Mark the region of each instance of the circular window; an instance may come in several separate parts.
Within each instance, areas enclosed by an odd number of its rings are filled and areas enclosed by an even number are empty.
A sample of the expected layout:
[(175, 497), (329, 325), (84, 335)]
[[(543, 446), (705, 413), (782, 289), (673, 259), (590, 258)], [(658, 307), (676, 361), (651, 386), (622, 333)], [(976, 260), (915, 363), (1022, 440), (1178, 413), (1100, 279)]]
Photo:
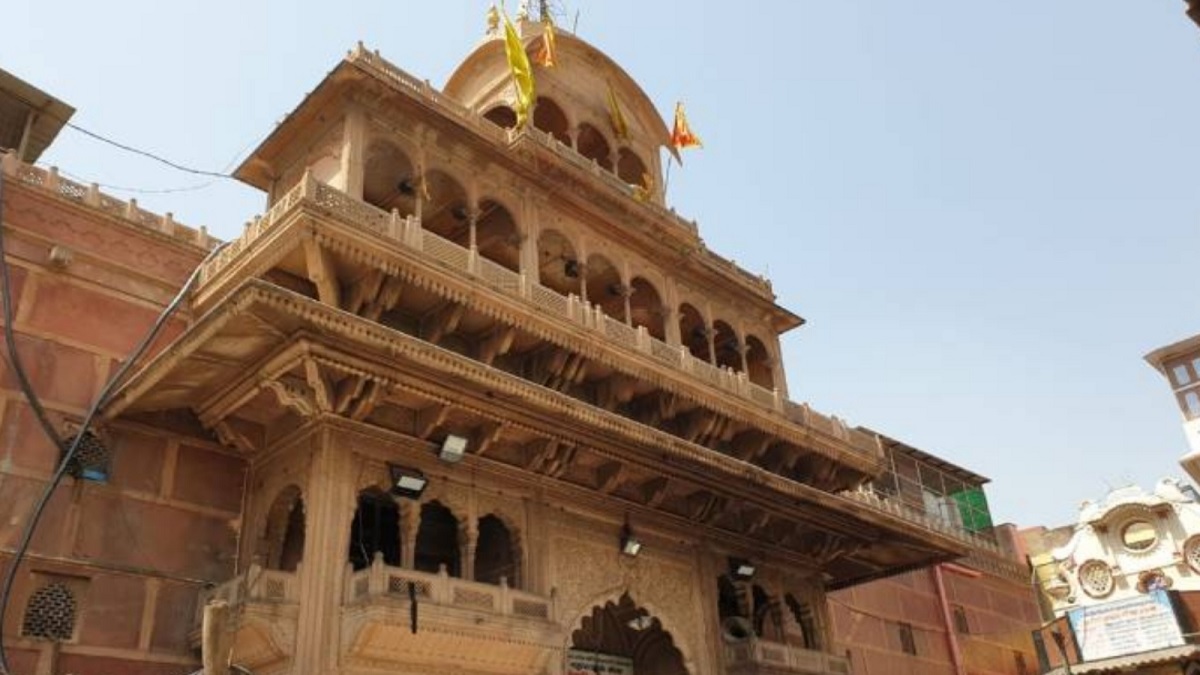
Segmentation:
[(1193, 572), (1200, 573), (1200, 535), (1188, 539), (1184, 546), (1184, 557), (1188, 565)]
[(1145, 551), (1153, 548), (1157, 541), (1157, 532), (1153, 525), (1145, 521), (1137, 520), (1126, 525), (1121, 531), (1122, 542), (1126, 548), (1132, 551)]
[(1090, 560), (1080, 566), (1078, 573), (1079, 584), (1087, 595), (1096, 598), (1107, 596), (1113, 589), (1113, 579), (1111, 569), (1106, 563), (1096, 560)]

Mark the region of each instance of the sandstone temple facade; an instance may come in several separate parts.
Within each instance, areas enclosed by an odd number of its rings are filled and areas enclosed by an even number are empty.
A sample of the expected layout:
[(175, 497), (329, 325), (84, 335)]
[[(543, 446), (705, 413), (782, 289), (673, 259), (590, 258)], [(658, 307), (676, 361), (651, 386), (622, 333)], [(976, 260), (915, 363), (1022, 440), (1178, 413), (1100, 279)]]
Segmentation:
[[(203, 265), (198, 283), (154, 350), (120, 385), (50, 507), (22, 567), (3, 631), (14, 673), (181, 675), (199, 670), (284, 674), (617, 672), (658, 675), (745, 673), (850, 673), (851, 665), (834, 643), (826, 593), (962, 556), (978, 544), (959, 518), (936, 517), (868, 487), (889, 471), (879, 437), (789, 399), (778, 337), (804, 321), (778, 304), (770, 284), (706, 248), (694, 224), (666, 208), (661, 186), (668, 127), (639, 85), (605, 54), (564, 30), (557, 33), (558, 65), (536, 69), (538, 99), (530, 125), (516, 129), (503, 37), (494, 26), (439, 91), (360, 46), (337, 65), (237, 170), (237, 177), (267, 193), (266, 211)], [(17, 344), (61, 436), (70, 438), (99, 387), (217, 241), (202, 232), (32, 165), (12, 152), (4, 156), (2, 217), (13, 280)], [(2, 383), (0, 565), (7, 566), (24, 516), (59, 458), (8, 373)], [(524, 18), (517, 27), (531, 54), (544, 40), (545, 24)], [(614, 96), (629, 126), (619, 135), (609, 123)], [(948, 493), (935, 496), (939, 510), (955, 505)]]

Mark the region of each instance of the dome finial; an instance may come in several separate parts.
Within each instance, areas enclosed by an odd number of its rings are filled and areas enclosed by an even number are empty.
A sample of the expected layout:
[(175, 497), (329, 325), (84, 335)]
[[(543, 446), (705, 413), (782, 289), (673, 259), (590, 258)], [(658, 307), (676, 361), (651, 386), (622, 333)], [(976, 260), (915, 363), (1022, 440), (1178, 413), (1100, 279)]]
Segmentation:
[(500, 19), (500, 14), (495, 2), (492, 2), (487, 14), (487, 34), (494, 34), (498, 31)]

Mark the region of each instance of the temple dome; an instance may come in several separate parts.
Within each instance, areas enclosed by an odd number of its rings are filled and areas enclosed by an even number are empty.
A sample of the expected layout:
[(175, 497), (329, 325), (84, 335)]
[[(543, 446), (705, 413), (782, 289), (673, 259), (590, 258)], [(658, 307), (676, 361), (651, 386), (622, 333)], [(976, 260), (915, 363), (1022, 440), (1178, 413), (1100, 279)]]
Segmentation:
[[(670, 134), (664, 120), (651, 100), (633, 78), (611, 58), (585, 41), (556, 26), (556, 64), (552, 69), (533, 64), (537, 100), (532, 121), (534, 125), (630, 183), (641, 184), (643, 171), (660, 181), (659, 148), (669, 145)], [(452, 73), (444, 88), (445, 94), (502, 126), (511, 126), (516, 122), (512, 111), (515, 95), (506, 55), (502, 29), (492, 30)], [(517, 30), (532, 61), (543, 43), (546, 24), (530, 20), (518, 20)], [(623, 139), (615, 132), (610, 113), (610, 89), (627, 124), (628, 132)]]

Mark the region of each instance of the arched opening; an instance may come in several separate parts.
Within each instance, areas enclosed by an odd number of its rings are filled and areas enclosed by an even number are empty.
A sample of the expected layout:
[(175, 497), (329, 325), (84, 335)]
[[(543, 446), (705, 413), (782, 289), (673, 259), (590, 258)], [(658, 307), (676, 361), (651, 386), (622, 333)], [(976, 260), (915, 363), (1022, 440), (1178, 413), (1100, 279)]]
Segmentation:
[(294, 485), (289, 485), (278, 494), (267, 513), (267, 520), (259, 553), (260, 562), (265, 568), (291, 572), (295, 570), (298, 563), (302, 561), (305, 538), (305, 512), (300, 488)]
[(551, 135), (563, 144), (570, 145), (569, 124), (566, 116), (561, 107), (551, 99), (539, 97), (536, 102), (533, 117), (533, 126)]
[(450, 576), (461, 577), (461, 570), (458, 520), (450, 510), (437, 501), (422, 504), (420, 523), (417, 536), (414, 560), (414, 566), (419, 571), (437, 573), (443, 564)]
[(585, 123), (579, 126), (576, 148), (579, 153), (586, 158), (593, 160), (602, 167), (610, 171), (613, 169), (610, 146), (604, 135), (594, 127)]
[(681, 341), (688, 349), (692, 356), (707, 363), (710, 359), (709, 354), (708, 329), (700, 312), (690, 304), (685, 303), (680, 306), (679, 315)]
[(543, 230), (538, 238), (539, 283), (564, 295), (572, 294), (580, 295), (583, 267), (571, 242), (556, 230)]
[(486, 199), (481, 201), (476, 226), (476, 245), (480, 255), (514, 272), (520, 272), (520, 249), (521, 237), (515, 220), (507, 209), (497, 201)]
[(638, 675), (688, 675), (682, 654), (674, 644), (671, 634), (664, 629), (660, 621), (635, 604), (627, 593), (616, 602), (608, 602), (602, 607), (594, 606), (591, 614), (583, 618), (579, 628), (572, 633), (572, 650), (584, 660), (588, 653), (626, 658), (632, 661), (633, 671)]
[(484, 114), (484, 118), (493, 123), (505, 129), (510, 129), (516, 126), (517, 119), (515, 111), (509, 107), (502, 104), (491, 109)]
[(401, 566), (401, 552), (398, 505), (392, 497), (378, 489), (373, 488), (364, 491), (359, 495), (357, 508), (351, 526), (348, 559), (355, 570), (364, 569), (372, 563), (377, 552), (383, 554), (383, 563), (393, 566)]
[(721, 320), (716, 320), (713, 325), (714, 336), (715, 362), (718, 367), (727, 367), (737, 371), (742, 370), (740, 343), (736, 333), (729, 324)]
[(465, 247), (469, 242), (469, 204), (466, 190), (455, 178), (440, 170), (432, 169), (425, 172), (425, 188), (422, 197), (425, 201), (422, 208), (422, 228)]
[(749, 380), (755, 384), (771, 390), (774, 386), (774, 374), (770, 362), (770, 358), (765, 346), (758, 338), (749, 334), (746, 338), (746, 369)]
[(645, 327), (650, 335), (660, 340), (665, 340), (664, 312), (661, 298), (655, 287), (642, 277), (636, 277), (631, 281), (630, 310), (630, 320), (632, 325)]
[(772, 641), (781, 642), (783, 638), (782, 618), (778, 602), (770, 597), (760, 585), (756, 584), (752, 586), (753, 610), (752, 622), (755, 634), (761, 638)]
[(474, 581), (492, 584), (499, 584), (502, 577), (506, 579), (509, 587), (520, 588), (519, 563), (520, 557), (515, 539), (509, 529), (502, 520), (494, 515), (489, 514), (479, 520), (474, 571)]
[(619, 320), (624, 320), (624, 294), (625, 290), (618, 270), (607, 258), (599, 254), (593, 254), (587, 259), (586, 270), (586, 292), (588, 301), (600, 307), (604, 313)]
[(365, 157), (363, 183), (363, 200), (386, 211), (398, 210), (401, 215), (412, 215), (415, 211), (415, 202), (420, 186), (420, 178), (414, 170), (414, 163), (398, 146), (385, 140), (376, 140), (368, 146)]
[(617, 174), (623, 181), (630, 184), (651, 187), (652, 178), (647, 179), (648, 170), (644, 162), (631, 150), (627, 148), (621, 148), (618, 155)]

